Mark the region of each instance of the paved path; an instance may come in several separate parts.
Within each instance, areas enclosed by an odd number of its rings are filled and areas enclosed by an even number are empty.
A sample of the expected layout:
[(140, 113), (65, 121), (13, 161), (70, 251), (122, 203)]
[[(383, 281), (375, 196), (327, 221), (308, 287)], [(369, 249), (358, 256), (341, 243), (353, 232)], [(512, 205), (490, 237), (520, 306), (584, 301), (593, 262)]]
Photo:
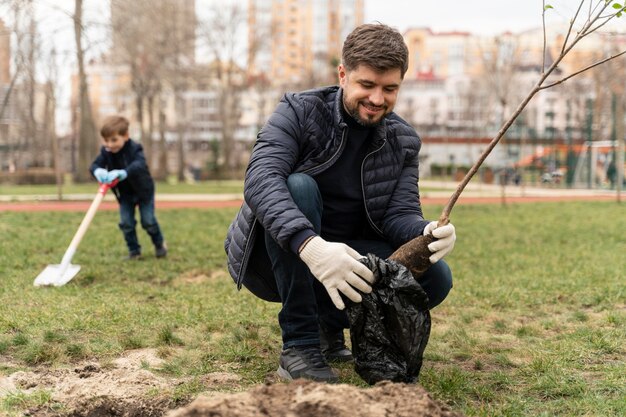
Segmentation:
[[(508, 204), (544, 202), (573, 201), (617, 201), (617, 195), (615, 191), (607, 190), (589, 190), (546, 188), (514, 187), (505, 187), (505, 197), (504, 201)], [(66, 195), (63, 202), (56, 200), (54, 196), (1, 196), (0, 211), (69, 211), (86, 212), (96, 193), (92, 195)], [(158, 210), (169, 209), (192, 208), (209, 209), (213, 208), (240, 207), (243, 196), (240, 194), (156, 194), (156, 206)], [(474, 185), (470, 183), (456, 204), (502, 204), (502, 188), (498, 186), (480, 184)], [(456, 186), (454, 183), (421, 182), (431, 188), (445, 189), (445, 191), (426, 191), (422, 193), (421, 200), (423, 205), (443, 205), (447, 202)], [(98, 210), (117, 210), (118, 206), (112, 195), (107, 195)], [(621, 200), (626, 200), (623, 194)]]

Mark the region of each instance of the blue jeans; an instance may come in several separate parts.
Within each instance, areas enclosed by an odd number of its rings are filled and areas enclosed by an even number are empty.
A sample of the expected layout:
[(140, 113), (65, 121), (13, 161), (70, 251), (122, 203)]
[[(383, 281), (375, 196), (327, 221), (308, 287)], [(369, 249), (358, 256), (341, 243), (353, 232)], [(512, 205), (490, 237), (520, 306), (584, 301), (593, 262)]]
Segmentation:
[[(278, 315), (279, 323), (282, 331), (283, 349), (295, 346), (302, 346), (319, 344), (319, 325), (323, 326), (329, 332), (348, 328), (349, 324), (345, 311), (339, 310), (333, 304), (325, 288), (310, 272), (307, 266), (296, 254), (282, 249), (266, 231), (265, 243), (272, 266), (282, 304), (282, 308)], [(288, 177), (287, 185), (292, 197), (302, 212), (312, 223), (317, 234), (321, 232), (322, 211), (322, 198), (315, 180), (306, 174), (293, 174)], [(434, 308), (445, 299), (452, 287), (452, 276), (449, 266), (441, 260), (429, 268), (418, 280), (429, 297), (429, 308)], [(373, 240), (345, 240), (344, 243), (351, 247), (361, 254), (372, 253), (386, 260), (395, 250), (388, 242)]]
[(142, 228), (149, 234), (153, 244), (157, 247), (162, 246), (164, 240), (159, 225), (155, 216), (154, 201), (154, 197), (148, 200), (138, 201), (134, 199), (120, 199), (120, 220), (119, 227), (123, 233), (129, 252), (141, 252), (141, 247), (138, 241), (136, 230), (135, 207), (138, 205), (139, 209)]

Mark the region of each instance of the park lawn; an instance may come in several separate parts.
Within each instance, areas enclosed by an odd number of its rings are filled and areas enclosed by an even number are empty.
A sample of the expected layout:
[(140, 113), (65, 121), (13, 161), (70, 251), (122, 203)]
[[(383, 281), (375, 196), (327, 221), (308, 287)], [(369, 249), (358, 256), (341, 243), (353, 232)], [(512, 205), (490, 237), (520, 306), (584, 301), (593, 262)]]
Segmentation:
[[(471, 416), (626, 416), (626, 218), (623, 206), (610, 202), (569, 202), (508, 205), (459, 205), (451, 218), (458, 232), (457, 246), (448, 258), (456, 283), (447, 301), (432, 311), (433, 327), (419, 382), (436, 398)], [(157, 213), (170, 248), (167, 260), (155, 260), (145, 232), (139, 231), (146, 259), (136, 262), (123, 262), (126, 252), (115, 212), (98, 212), (73, 261), (83, 267), (74, 280), (60, 288), (33, 288), (33, 280), (47, 264), (59, 262), (81, 219), (83, 213), (0, 213), (0, 373), (6, 374), (39, 366), (70, 366), (82, 360), (97, 360), (105, 364), (131, 349), (154, 347), (167, 364), (154, 372), (188, 380), (165, 394), (176, 400), (185, 400), (203, 392), (202, 375), (218, 371), (235, 373), (242, 378), (238, 390), (263, 382), (276, 369), (281, 335), (276, 320), (278, 305), (259, 301), (244, 290), (238, 293), (226, 271), (223, 238), (235, 209), (207, 210), (162, 210)], [(366, 386), (348, 364), (339, 367), (342, 382)], [(41, 393), (18, 402), (21, 406), (50, 401), (50, 395)], [(428, 218), (437, 218), (440, 207), (429, 206), (425, 213)], [(14, 410), (16, 406), (6, 399), (0, 402), (0, 410)]]
[[(208, 180), (204, 181), (191, 182), (163, 181), (155, 183), (157, 194), (243, 194), (243, 180)], [(58, 191), (57, 186), (53, 184), (39, 185), (14, 185), (0, 184), (0, 196), (57, 196)], [(67, 184), (62, 186), (62, 195), (82, 194), (93, 195), (97, 192), (98, 186), (95, 180), (92, 182), (77, 184)], [(421, 192), (443, 191), (447, 189), (443, 187), (420, 187)]]
[[(168, 182), (164, 181), (156, 183), (156, 192), (164, 194), (222, 194), (243, 193), (243, 180), (210, 180), (190, 183), (172, 181)], [(57, 186), (53, 184), (39, 185), (12, 185), (0, 184), (0, 195), (14, 195), (18, 196), (35, 195), (46, 195), (57, 196)], [(93, 182), (78, 184), (68, 184), (62, 186), (62, 195), (75, 194), (96, 194), (98, 187), (97, 183), (94, 179)]]

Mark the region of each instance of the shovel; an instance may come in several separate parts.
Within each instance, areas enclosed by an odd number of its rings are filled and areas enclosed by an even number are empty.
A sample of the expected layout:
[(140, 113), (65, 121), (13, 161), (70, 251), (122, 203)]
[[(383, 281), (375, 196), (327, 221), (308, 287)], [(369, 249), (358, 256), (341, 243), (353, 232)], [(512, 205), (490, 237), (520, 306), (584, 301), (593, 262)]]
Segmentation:
[(36, 278), (34, 282), (34, 286), (63, 286), (72, 279), (77, 274), (80, 269), (79, 265), (71, 264), (71, 261), (81, 241), (95, 214), (107, 191), (118, 183), (118, 179), (109, 184), (101, 183), (96, 196), (90, 206), (78, 229), (64, 255), (60, 264), (48, 265)]

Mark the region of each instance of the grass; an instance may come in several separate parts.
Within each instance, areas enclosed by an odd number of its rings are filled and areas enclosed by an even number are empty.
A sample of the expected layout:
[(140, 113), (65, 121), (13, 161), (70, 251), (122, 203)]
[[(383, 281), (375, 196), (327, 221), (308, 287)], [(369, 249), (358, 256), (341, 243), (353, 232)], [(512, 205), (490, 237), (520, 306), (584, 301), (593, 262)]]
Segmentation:
[[(243, 180), (209, 180), (191, 183), (174, 181), (164, 181), (156, 183), (156, 192), (159, 194), (243, 194)], [(58, 191), (56, 185), (14, 185), (0, 184), (0, 196), (28, 196), (45, 195), (56, 196)], [(62, 195), (79, 194), (95, 195), (97, 188), (97, 183), (95, 181), (82, 184), (65, 184), (62, 188)], [(445, 188), (421, 187), (422, 192), (444, 190)]]
[[(624, 207), (613, 203), (570, 202), (511, 205), (459, 205), (452, 216), (459, 236), (455, 250), (448, 258), (455, 277), (455, 287), (447, 300), (432, 312), (433, 328), (419, 382), (436, 398), (471, 416), (626, 416), (626, 248)], [(59, 262), (84, 213), (34, 213), (0, 212), (0, 365), (0, 376), (41, 365), (56, 367), (69, 366), (85, 359), (109, 362), (130, 349), (154, 347), (166, 363), (154, 372), (188, 379), (169, 394), (176, 402), (203, 392), (202, 376), (215, 371), (236, 373), (241, 379), (236, 386), (224, 386), (224, 390), (243, 389), (262, 382), (275, 371), (280, 345), (280, 331), (275, 320), (279, 305), (262, 302), (245, 291), (238, 293), (226, 271), (222, 240), (235, 210), (186, 210), (162, 210), (157, 213), (171, 251), (166, 260), (155, 260), (145, 232), (138, 231), (147, 258), (137, 262), (121, 262), (126, 252), (114, 212), (98, 213), (73, 260), (83, 268), (72, 282), (60, 288), (35, 288), (32, 281), (47, 264)], [(51, 402), (48, 393), (15, 394), (0, 400), (0, 411)], [(342, 382), (365, 386), (348, 364), (339, 367)], [(426, 207), (427, 218), (437, 218), (440, 207)]]
[[(200, 194), (243, 193), (243, 181), (235, 180), (215, 180), (213, 181), (202, 181), (191, 183), (172, 181), (156, 183), (156, 187), (157, 193), (168, 194)], [(57, 185), (13, 185), (0, 184), (0, 195), (14, 195), (18, 196), (35, 195), (57, 195)], [(97, 190), (97, 183), (95, 181), (82, 184), (65, 184), (62, 188), (63, 195), (74, 194), (94, 194)]]

